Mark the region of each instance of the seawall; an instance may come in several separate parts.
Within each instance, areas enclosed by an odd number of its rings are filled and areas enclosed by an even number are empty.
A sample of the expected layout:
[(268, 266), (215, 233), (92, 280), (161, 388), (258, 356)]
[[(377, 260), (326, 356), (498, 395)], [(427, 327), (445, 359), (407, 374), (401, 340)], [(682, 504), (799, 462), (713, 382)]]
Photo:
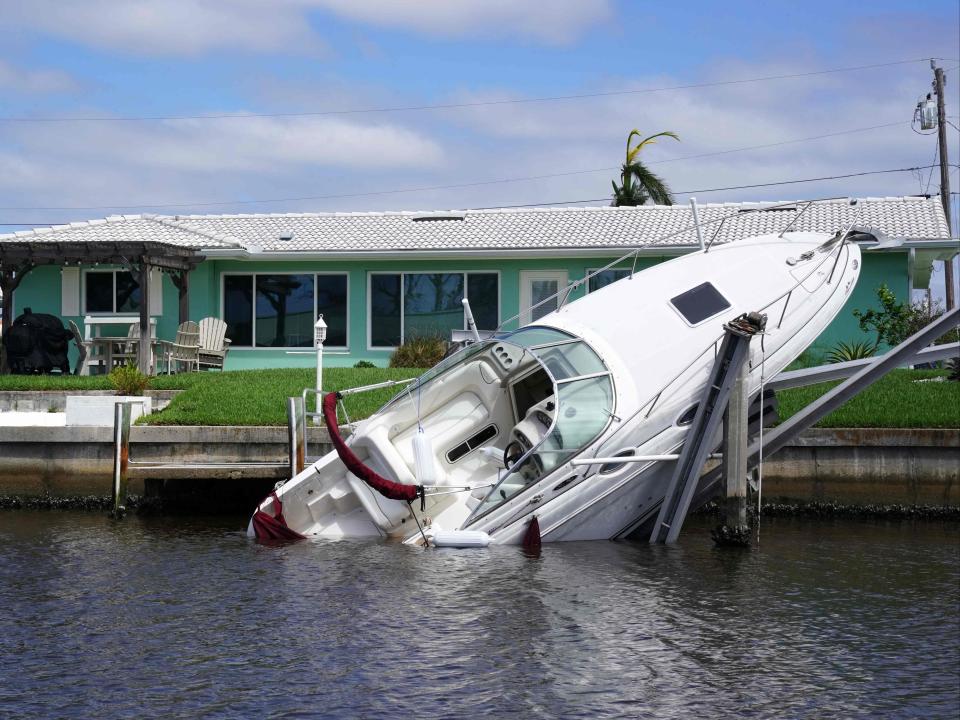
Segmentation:
[[(789, 446), (765, 460), (763, 471), (763, 499), (799, 502), (834, 502), (852, 505), (898, 504), (960, 507), (960, 429), (810, 429)], [(72, 497), (91, 495), (109, 495), (113, 463), (112, 428), (78, 427), (0, 427), (0, 495)], [(185, 464), (263, 462), (285, 463), (288, 459), (287, 429), (282, 427), (212, 427), (136, 426), (131, 429), (131, 460)], [(215, 495), (226, 496), (242, 487), (252, 496), (262, 496), (276, 481), (289, 476), (283, 469), (231, 470), (198, 468), (170, 470), (132, 469), (129, 489), (132, 494), (156, 493), (165, 488), (179, 488), (195, 495), (215, 490)], [(308, 428), (308, 454), (317, 456), (331, 449), (325, 428)]]

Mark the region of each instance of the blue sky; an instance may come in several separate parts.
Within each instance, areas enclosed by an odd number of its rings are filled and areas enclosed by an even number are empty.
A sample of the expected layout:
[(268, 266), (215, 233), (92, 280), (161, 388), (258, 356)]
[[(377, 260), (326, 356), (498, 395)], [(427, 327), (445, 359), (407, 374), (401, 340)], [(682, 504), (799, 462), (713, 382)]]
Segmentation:
[[(6, 119), (310, 112), (487, 101), (641, 89), (791, 74), (936, 56), (948, 70), (949, 115), (960, 126), (960, 21), (957, 1), (651, 3), (608, 0), (459, 0), (271, 0), (168, 0), (164, 2), (93, 0), (0, 0), (0, 115)], [(550, 102), (433, 110), (294, 117), (116, 122), (0, 122), (0, 223), (47, 223), (142, 211), (179, 212), (347, 211), (479, 207), (606, 198), (630, 128), (678, 131), (682, 142), (663, 142), (646, 151), (646, 158), (677, 192), (931, 164), (935, 138), (915, 134), (909, 124), (915, 102), (930, 89), (930, 63), (923, 62), (773, 81)], [(935, 193), (939, 180), (928, 172), (873, 175), (852, 179), (699, 194), (700, 202)], [(689, 157), (846, 131), (841, 136), (685, 160)], [(960, 163), (959, 133), (951, 129), (953, 163)], [(304, 197), (315, 199), (266, 203), (236, 202)], [(473, 183), (469, 187), (393, 192)], [(508, 183), (488, 181), (545, 176)]]

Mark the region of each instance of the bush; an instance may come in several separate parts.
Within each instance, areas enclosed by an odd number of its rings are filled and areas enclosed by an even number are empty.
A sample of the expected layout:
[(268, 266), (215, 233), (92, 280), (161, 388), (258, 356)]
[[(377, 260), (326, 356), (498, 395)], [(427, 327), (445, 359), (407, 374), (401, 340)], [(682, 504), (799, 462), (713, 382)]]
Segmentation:
[(828, 353), (827, 360), (830, 363), (838, 363), (868, 358), (874, 356), (877, 346), (867, 342), (857, 342), (851, 343), (839, 342), (835, 348)]
[(389, 363), (389, 368), (429, 368), (438, 363), (445, 357), (448, 347), (447, 341), (438, 336), (430, 337), (417, 337), (409, 339), (397, 348), (391, 356)]
[(373, 363), (365, 360), (361, 360), (353, 365), (353, 368), (358, 369), (365, 369), (374, 368), (377, 366)]
[[(896, 346), (942, 315), (945, 311), (938, 303), (928, 307), (927, 302), (923, 301), (912, 304), (898, 303), (896, 297), (886, 284), (882, 284), (875, 290), (881, 307), (879, 310), (871, 309), (866, 311), (854, 310), (853, 315), (858, 319), (861, 330), (876, 333), (876, 347), (883, 343), (891, 346)], [(934, 342), (937, 344), (957, 341), (960, 331), (953, 329)]]
[(127, 365), (116, 368), (109, 373), (109, 379), (111, 384), (120, 396), (137, 396), (142, 394), (150, 382), (150, 378), (140, 372), (138, 368), (132, 364)]

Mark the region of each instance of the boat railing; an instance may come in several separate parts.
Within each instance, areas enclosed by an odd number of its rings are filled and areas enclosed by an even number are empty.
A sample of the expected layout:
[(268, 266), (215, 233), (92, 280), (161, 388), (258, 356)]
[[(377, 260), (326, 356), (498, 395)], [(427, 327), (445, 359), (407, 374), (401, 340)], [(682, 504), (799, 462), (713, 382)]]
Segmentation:
[[(719, 345), (723, 338), (722, 333), (708, 345), (690, 362), (654, 393), (646, 399), (634, 413), (623, 419), (619, 428), (597, 448), (596, 453), (601, 453), (628, 423), (642, 414), (645, 420), (651, 416), (665, 393), (703, 359), (704, 355), (712, 350), (715, 358), (719, 350)], [(846, 240), (856, 223), (856, 218), (837, 234), (839, 239), (832, 250), (824, 255), (820, 261), (810, 268), (809, 272), (794, 284), (791, 288), (763, 306), (756, 311), (762, 313), (777, 305), (780, 301), (784, 301), (784, 306), (777, 324), (777, 330), (781, 327), (792, 295), (799, 289), (804, 290), (811, 295), (814, 291), (806, 288), (805, 283), (827, 262), (833, 259), (833, 265), (827, 283), (832, 282), (834, 270), (842, 253)]]
[[(713, 225), (717, 226), (711, 238), (702, 251), (707, 253), (727, 221), (742, 218), (746, 211), (738, 210), (729, 214), (706, 221), (695, 222), (643, 245), (634, 248), (600, 268), (586, 274), (581, 278), (572, 281), (553, 294), (546, 297), (522, 311), (502, 321), (494, 332), (499, 332), (507, 325), (515, 321), (522, 325), (520, 321), (524, 316), (531, 315), (538, 308), (552, 302), (556, 302), (558, 310), (566, 304), (575, 290), (600, 274), (626, 262), (632, 261), (630, 280), (636, 272), (636, 263), (640, 253), (666, 241)], [(810, 208), (817, 204), (846, 199), (841, 197), (830, 197), (805, 201), (803, 209), (795, 215), (777, 235), (782, 238)], [(751, 213), (775, 211), (798, 206), (796, 201), (773, 204), (750, 210)], [(857, 200), (850, 200), (851, 204), (855, 204)], [(858, 206), (857, 217), (861, 214)]]

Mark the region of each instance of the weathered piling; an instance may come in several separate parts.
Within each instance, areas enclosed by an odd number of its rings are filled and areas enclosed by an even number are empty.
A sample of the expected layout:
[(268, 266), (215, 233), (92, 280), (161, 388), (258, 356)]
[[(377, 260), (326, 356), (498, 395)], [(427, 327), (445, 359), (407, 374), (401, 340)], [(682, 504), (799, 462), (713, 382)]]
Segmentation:
[(132, 402), (117, 402), (115, 406), (114, 429), (114, 458), (112, 492), (111, 516), (115, 518), (121, 518), (126, 512), (125, 504), (127, 496), (130, 440), (130, 428), (132, 408)]
[(749, 403), (747, 379), (749, 369), (747, 363), (743, 363), (735, 379), (723, 420), (723, 457), (722, 464), (725, 481), (725, 490), (722, 506), (723, 515), (722, 522), (713, 532), (713, 539), (718, 545), (749, 546), (749, 531), (747, 515), (747, 443), (749, 416)]

